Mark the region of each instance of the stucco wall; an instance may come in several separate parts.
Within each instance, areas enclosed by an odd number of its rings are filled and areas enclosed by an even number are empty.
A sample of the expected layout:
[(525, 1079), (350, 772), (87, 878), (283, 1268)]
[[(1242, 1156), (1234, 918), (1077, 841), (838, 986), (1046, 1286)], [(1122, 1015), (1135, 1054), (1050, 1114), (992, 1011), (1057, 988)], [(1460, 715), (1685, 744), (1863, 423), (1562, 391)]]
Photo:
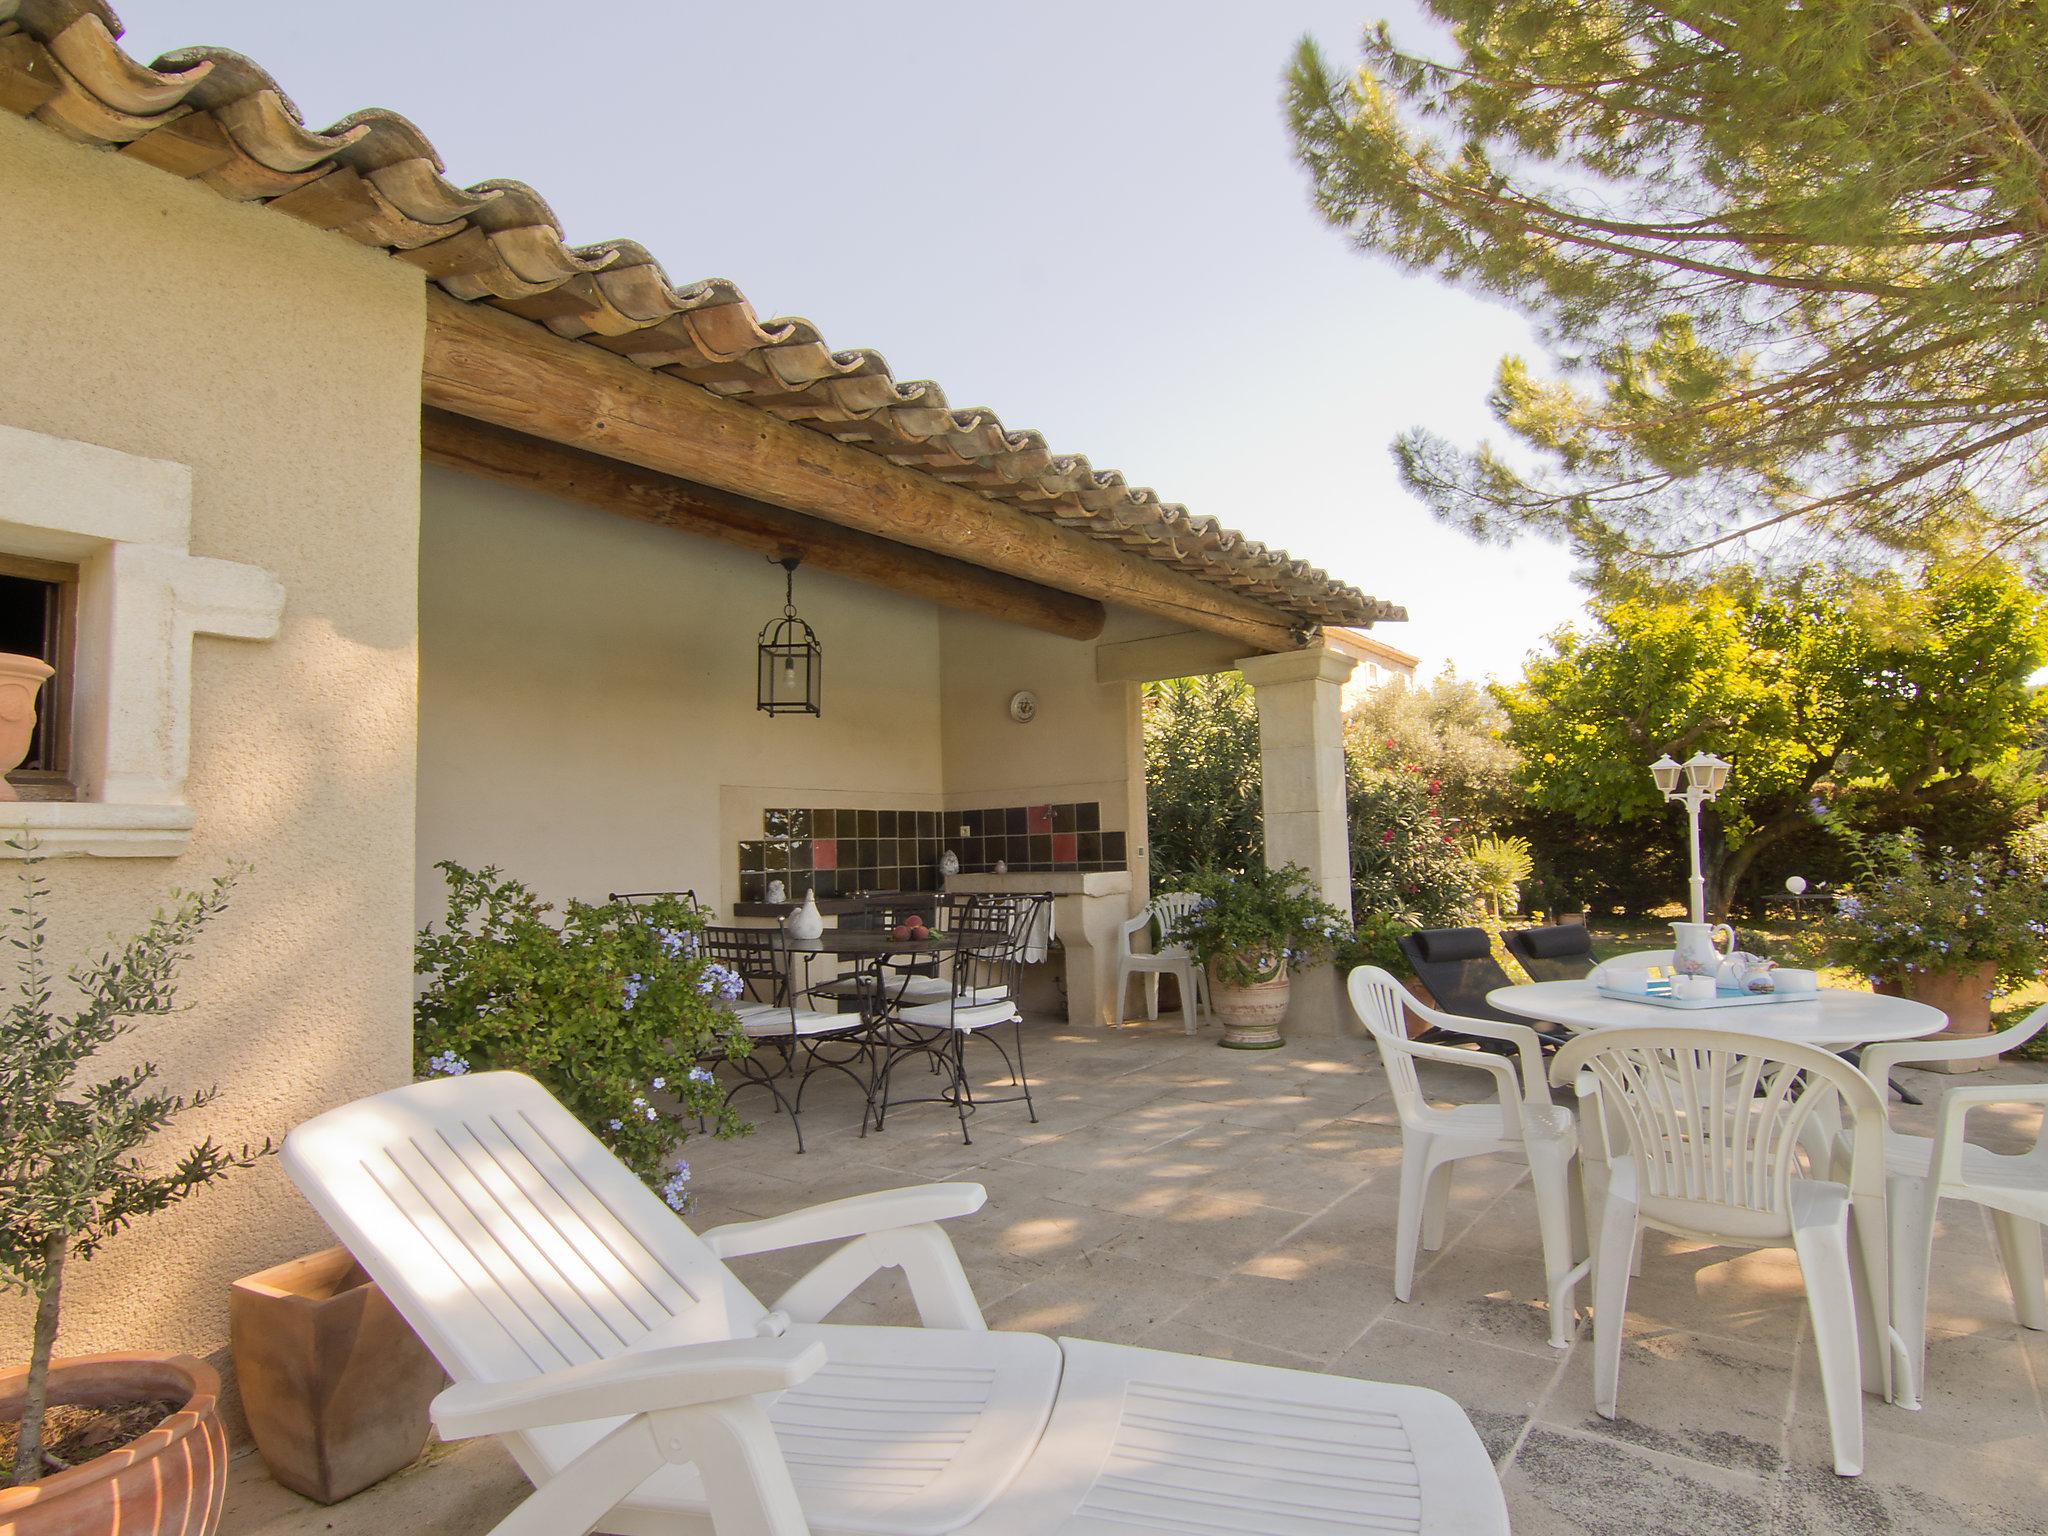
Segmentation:
[[(1025, 802), (1101, 801), (1104, 828), (1126, 830), (1135, 888), (1142, 891), (1145, 831), (1142, 748), (1138, 734), (1138, 688), (1133, 684), (1097, 682), (1095, 646), (1019, 628), (979, 615), (949, 610), (940, 619), (946, 797), (949, 809)], [(1107, 645), (1156, 632), (1158, 621), (1112, 609), (1100, 640)], [(1021, 689), (1037, 695), (1040, 713), (1030, 724), (1010, 719), (1008, 702)]]
[[(237, 859), (251, 865), (227, 914), (186, 969), (189, 1013), (145, 1022), (131, 1039), (180, 1091), (218, 1085), (219, 1099), (178, 1131), (234, 1143), (274, 1136), (322, 1108), (403, 1079), (408, 1069), (418, 463), (417, 386), (424, 313), (419, 274), (343, 240), (0, 114), (0, 260), (11, 300), (0, 314), (0, 423), (190, 465), (193, 484), (193, 553), (260, 565), (284, 585), (284, 626), (274, 641), (195, 641), (188, 795), (198, 826), (184, 857), (50, 861), (52, 950), (65, 961), (147, 917), (171, 883), (197, 883)], [(227, 1281), (327, 1240), (272, 1162), (118, 1237), (68, 1284), (61, 1351), (176, 1347), (208, 1354), (224, 1343)], [(22, 1358), (27, 1338), (23, 1308), (0, 1302), (0, 1359)], [(8, 888), (19, 865), (0, 864)]]
[(938, 612), (933, 605), (800, 568), (796, 602), (824, 646), (823, 716), (767, 716), (754, 707), (757, 630), (782, 607), (783, 573), (760, 555), (432, 466), (424, 473), (421, 560), (421, 724), (417, 854), (420, 920), (441, 916), (445, 888), (434, 862), (495, 863), (551, 898), (600, 899), (610, 890), (691, 888), (724, 911), (737, 899), (736, 842), (761, 836), (760, 810), (769, 805), (938, 806), (941, 781)]

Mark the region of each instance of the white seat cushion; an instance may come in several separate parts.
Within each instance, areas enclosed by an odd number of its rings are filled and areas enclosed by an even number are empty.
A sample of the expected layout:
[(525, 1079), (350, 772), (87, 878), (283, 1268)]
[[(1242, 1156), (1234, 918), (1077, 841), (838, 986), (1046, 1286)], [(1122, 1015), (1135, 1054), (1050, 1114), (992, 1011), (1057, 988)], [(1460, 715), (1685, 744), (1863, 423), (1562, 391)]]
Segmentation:
[[(941, 978), (913, 978), (899, 993), (893, 983), (885, 990), (884, 997), (893, 1000), (899, 996), (907, 1003), (949, 1000), (954, 994), (953, 984)], [(967, 988), (961, 995), (970, 1006), (979, 1006), (1007, 1000), (1009, 994), (1007, 988), (1001, 987)]]
[[(972, 1521), (1017, 1477), (1037, 1445), (1060, 1385), (1061, 1348), (1043, 1335), (817, 1324), (791, 1326), (788, 1337), (824, 1342), (829, 1361), (815, 1376), (770, 1401), (769, 1412), (813, 1536), (945, 1536)], [(690, 1466), (669, 1466), (601, 1522), (601, 1529), (625, 1536), (711, 1536), (699, 1476)], [(615, 1421), (548, 1432), (547, 1458), (553, 1471)]]
[(897, 1010), (891, 1017), (901, 1022), (923, 1028), (940, 1030), (953, 1029), (963, 1032), (970, 1032), (1009, 1022), (1020, 1017), (1015, 1003), (1005, 995), (994, 1001), (957, 1007), (949, 1000), (934, 1001)]
[(785, 1005), (741, 1012), (740, 1019), (743, 1032), (749, 1039), (764, 1039), (814, 1036), (858, 1029), (863, 1025), (858, 1014), (843, 1014), (799, 1009), (793, 1013)]

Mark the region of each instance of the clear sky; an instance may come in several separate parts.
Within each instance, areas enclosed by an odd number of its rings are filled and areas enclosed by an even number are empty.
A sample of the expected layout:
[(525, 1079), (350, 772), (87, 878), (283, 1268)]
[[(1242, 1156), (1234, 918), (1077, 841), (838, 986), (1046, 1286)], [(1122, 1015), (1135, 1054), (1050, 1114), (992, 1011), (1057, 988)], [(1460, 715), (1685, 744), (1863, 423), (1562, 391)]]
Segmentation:
[(196, 42), (236, 48), (273, 72), (314, 127), (372, 104), (402, 112), (431, 135), (456, 182), (516, 177), (546, 196), (576, 243), (624, 235), (648, 246), (678, 284), (713, 275), (736, 280), (763, 315), (805, 315), (833, 346), (879, 349), (899, 377), (937, 379), (953, 404), (992, 406), (1008, 426), (1041, 429), (1055, 452), (1076, 452), (1409, 608), (1413, 620), (1377, 632), (1437, 668), (1511, 675), (1544, 633), (1580, 612), (1566, 555), (1542, 544), (1492, 550), (1439, 526), (1400, 487), (1387, 447), (1397, 430), (1420, 423), (1469, 442), (1490, 427), (1483, 403), (1500, 353), (1531, 346), (1517, 316), (1355, 253), (1312, 213), (1279, 111), (1280, 77), (1294, 41), (1306, 31), (1348, 60), (1361, 27), (1383, 13), (1416, 36), (1409, 10), (1377, 0), (910, 6), (624, 0), (541, 6), (529, 0), (360, 0), (317, 7), (266, 0), (128, 0), (126, 45), (140, 58)]

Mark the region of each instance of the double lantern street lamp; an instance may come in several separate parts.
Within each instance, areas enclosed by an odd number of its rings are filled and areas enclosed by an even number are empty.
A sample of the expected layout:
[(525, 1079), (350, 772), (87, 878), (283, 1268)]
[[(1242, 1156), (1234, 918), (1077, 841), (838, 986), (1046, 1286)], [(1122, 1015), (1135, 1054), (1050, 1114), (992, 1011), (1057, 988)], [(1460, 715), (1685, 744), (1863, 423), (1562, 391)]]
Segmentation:
[[(1686, 805), (1689, 819), (1690, 877), (1690, 916), (1693, 924), (1705, 923), (1705, 887), (1702, 869), (1700, 839), (1700, 809), (1705, 802), (1715, 799), (1728, 780), (1731, 764), (1703, 750), (1681, 765), (1665, 753), (1649, 767), (1657, 786), (1667, 800), (1681, 801)], [(1685, 789), (1679, 789), (1681, 774), (1685, 781)]]

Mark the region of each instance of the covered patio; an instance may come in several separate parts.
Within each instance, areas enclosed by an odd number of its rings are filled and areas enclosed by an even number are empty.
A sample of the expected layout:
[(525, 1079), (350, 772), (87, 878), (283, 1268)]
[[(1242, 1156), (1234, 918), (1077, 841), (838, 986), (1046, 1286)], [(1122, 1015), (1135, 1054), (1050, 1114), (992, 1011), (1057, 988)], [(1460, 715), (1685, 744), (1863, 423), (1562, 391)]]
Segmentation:
[[(1798, 1270), (1788, 1249), (1745, 1254), (1654, 1239), (1631, 1295), (1620, 1419), (1599, 1418), (1591, 1401), (1590, 1328), (1582, 1318), (1569, 1352), (1549, 1347), (1535, 1214), (1523, 1166), (1503, 1159), (1460, 1172), (1445, 1245), (1420, 1274), (1412, 1303), (1392, 1299), (1392, 1230), (1401, 1145), (1383, 1074), (1369, 1046), (1311, 1041), (1258, 1057), (1215, 1050), (1212, 1028), (1188, 1041), (1173, 1019), (1111, 1033), (1035, 1019), (1029, 1027), (1041, 1124), (1030, 1126), (1019, 1105), (979, 1116), (970, 1148), (944, 1111), (901, 1112), (882, 1134), (857, 1137), (858, 1096), (831, 1083), (805, 1156), (772, 1119), (743, 1141), (691, 1141), (698, 1229), (854, 1194), (940, 1179), (983, 1182), (991, 1199), (979, 1216), (949, 1225), (990, 1324), (1435, 1387), (1469, 1411), (1500, 1469), (1516, 1536), (1792, 1536), (1819, 1530), (1913, 1536), (2039, 1530), (2048, 1483), (2039, 1455), (2048, 1349), (2014, 1322), (1988, 1223), (1980, 1207), (1949, 1205), (1937, 1242), (1926, 1408), (1916, 1414), (1868, 1399), (1869, 1467), (1854, 1481), (1833, 1475)], [(481, 1536), (529, 1491), (523, 1476), (494, 1442), (437, 1448), (413, 1468), (335, 1508), (313, 1506), (269, 1482), (257, 1457), (239, 1459), (226, 1521), (239, 1536), (379, 1536), (394, 1529)], [(872, 1280), (834, 1318), (876, 1324), (916, 1321), (897, 1275)], [(804, 1253), (734, 1262), (755, 1293), (770, 1298), (802, 1272)], [(2031, 1142), (2036, 1124), (2016, 1116), (1987, 1127), (1986, 1143), (2009, 1151)], [(2001, 1065), (1977, 1081), (2037, 1084), (2048, 1072), (2027, 1063)], [(1433, 1097), (1462, 1092), (1475, 1073), (1436, 1071), (1426, 1079)], [(1910, 1070), (1901, 1076), (1936, 1099), (1939, 1081)], [(1923, 1130), (1928, 1111), (1899, 1108), (1900, 1125)]]

